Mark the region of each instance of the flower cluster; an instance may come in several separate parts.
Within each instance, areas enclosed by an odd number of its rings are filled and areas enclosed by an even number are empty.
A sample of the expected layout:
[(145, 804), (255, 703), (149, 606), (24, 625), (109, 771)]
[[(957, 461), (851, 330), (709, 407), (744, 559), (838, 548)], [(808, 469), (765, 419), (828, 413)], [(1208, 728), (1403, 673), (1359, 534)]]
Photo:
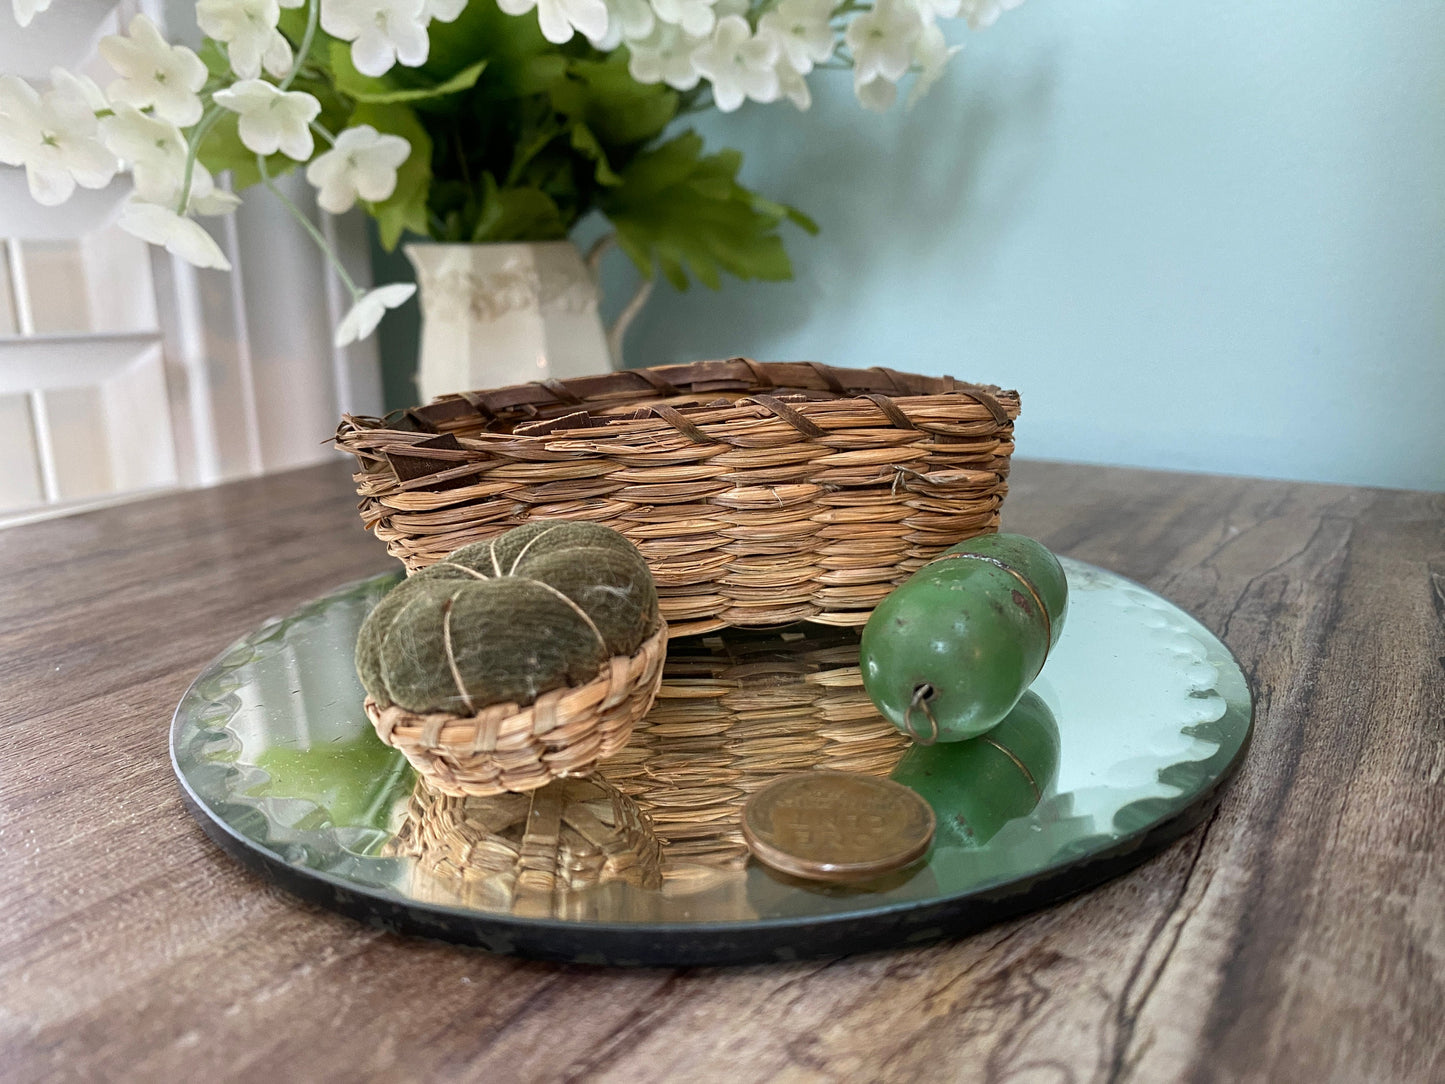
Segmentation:
[[(205, 63), (188, 47), (167, 42), (157, 26), (143, 14), (132, 18), (127, 35), (111, 35), (100, 41), (99, 53), (119, 77), (103, 90), (91, 80), (56, 68), (44, 94), (14, 76), (0, 76), (0, 162), (25, 168), (32, 198), (46, 206), (67, 201), (77, 186), (102, 189), (124, 168), (131, 174), (134, 189), (119, 215), (121, 228), (201, 268), (231, 269), (218, 243), (194, 218), (226, 214), (238, 207), (239, 197), (220, 188), (196, 153), (208, 129), (227, 113), (236, 115), (239, 138), (265, 171), (264, 158), (278, 153), (308, 165), (306, 175), (318, 189), (318, 203), (333, 214), (349, 210), (359, 199), (384, 200), (395, 186), (398, 169), (411, 152), (406, 140), (362, 124), (333, 136), (315, 123), (322, 107), (313, 94), (288, 90), (295, 57), (278, 27), (280, 8), (277, 0), (201, 0), (196, 7), (201, 28), (213, 41), (226, 45), (233, 79), (214, 81)], [(383, 310), (403, 303), (415, 287), (398, 285), (368, 293), (357, 289), (338, 262), (337, 267), (353, 294), (354, 306), (338, 330), (338, 346), (371, 333)], [(48, 7), (48, 0), (14, 0), (21, 25)], [(333, 145), (316, 156), (313, 130)], [(373, 47), (364, 34), (357, 32), (357, 49)], [(427, 41), (424, 27), (419, 32), (423, 60)], [(345, 12), (359, 5), (331, 4)], [(293, 8), (306, 0), (286, 0)]]
[(663, 83), (685, 92), (706, 81), (719, 111), (732, 112), (748, 100), (766, 103), (786, 98), (805, 111), (812, 99), (805, 77), (819, 66), (852, 67), (856, 97), (867, 108), (884, 112), (896, 102), (898, 82), (909, 72), (917, 73), (914, 97), (924, 92), (939, 78), (947, 61), (960, 47), (948, 48), (936, 20), (963, 17), (974, 30), (992, 25), (1003, 10), (1019, 6), (1023, 0), (879, 0), (867, 4), (849, 0), (765, 0), (761, 3), (744, 0), (498, 0), (504, 12), (521, 15), (536, 9), (544, 36), (560, 45), (579, 33), (603, 51), (626, 46), (631, 75), (643, 84)]
[[(32, 196), (43, 205), (60, 204), (78, 187), (101, 188), (127, 170), (134, 188), (119, 217), (122, 228), (200, 267), (229, 269), (224, 252), (196, 217), (227, 214), (239, 203), (200, 159), (224, 129), (245, 158), (206, 159), (272, 188), (274, 171), (302, 167), (322, 209), (339, 214), (362, 202), (380, 219), (405, 167), (430, 180), (433, 139), (403, 103), (458, 94), (473, 86), (488, 63), (484, 31), (466, 30), (483, 59), (431, 88), (387, 81), (395, 70), (422, 68), (433, 51), (434, 23), (457, 23), (471, 3), (492, 5), (508, 16), (536, 18), (533, 31), (554, 48), (581, 36), (605, 61), (567, 71), (618, 104), (618, 116), (647, 101), (648, 127), (613, 122), (599, 130), (622, 141), (636, 177), (671, 178), (678, 207), (713, 199), (718, 230), (726, 219), (755, 237), (757, 275), (778, 277), (770, 232), (782, 216), (806, 223), (800, 214), (752, 196), (735, 184), (736, 160), (700, 158), (690, 142), (657, 143), (671, 115), (709, 103), (724, 112), (786, 98), (803, 110), (812, 103), (807, 78), (817, 68), (851, 68), (856, 96), (868, 109), (889, 109), (905, 76), (914, 74), (914, 96), (936, 81), (951, 54), (937, 20), (962, 17), (972, 29), (991, 25), (1014, 0), (197, 0), (197, 25), (208, 40), (200, 53), (170, 42), (144, 14), (99, 44), (100, 53), (117, 77), (103, 89), (86, 77), (56, 69), (47, 88), (0, 74), (0, 163), (24, 167)], [(560, 90), (548, 90), (553, 118), (522, 137), (507, 169), (510, 193), (487, 171), (478, 201), (465, 197), (471, 218), (448, 217), (414, 199), (394, 215), (390, 235), (467, 221), (472, 240), (510, 230), (553, 236), (586, 207), (579, 202), (564, 215), (557, 199), (582, 191), (570, 180), (553, 195), (542, 149), (558, 138), (595, 173), (596, 205), (615, 218), (632, 213), (637, 241), (628, 251), (651, 266), (650, 243), (665, 272), (677, 282), (680, 258), (707, 281), (715, 262), (736, 274), (752, 273), (721, 238), (709, 241), (711, 254), (657, 233), (684, 220), (647, 220), (645, 205), (627, 203), (627, 180), (609, 166), (609, 150)], [(385, 310), (404, 303), (415, 287), (395, 284), (367, 292), (357, 289), (318, 231), (288, 202), (287, 207), (327, 254), (353, 295), (354, 306), (337, 332), (340, 345), (371, 333)], [(12, 0), (17, 23), (25, 27), (53, 0)], [(634, 91), (601, 81), (613, 56)], [(562, 64), (591, 64), (571, 45), (555, 58)], [(329, 115), (322, 99), (345, 103)], [(645, 99), (648, 89), (671, 97)], [(712, 172), (726, 167), (726, 184)]]

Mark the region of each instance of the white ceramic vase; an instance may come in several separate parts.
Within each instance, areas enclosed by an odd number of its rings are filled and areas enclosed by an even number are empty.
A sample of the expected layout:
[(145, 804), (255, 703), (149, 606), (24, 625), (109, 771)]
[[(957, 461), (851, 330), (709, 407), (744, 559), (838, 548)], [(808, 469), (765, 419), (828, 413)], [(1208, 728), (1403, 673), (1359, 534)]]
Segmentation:
[(413, 243), (404, 249), (418, 276), (422, 328), (417, 383), (421, 403), (442, 394), (603, 373), (620, 363), (620, 343), (627, 324), (645, 301), (648, 285), (644, 284), (609, 331), (599, 317), (596, 266), (608, 239), (603, 239), (585, 261), (571, 241), (473, 244)]

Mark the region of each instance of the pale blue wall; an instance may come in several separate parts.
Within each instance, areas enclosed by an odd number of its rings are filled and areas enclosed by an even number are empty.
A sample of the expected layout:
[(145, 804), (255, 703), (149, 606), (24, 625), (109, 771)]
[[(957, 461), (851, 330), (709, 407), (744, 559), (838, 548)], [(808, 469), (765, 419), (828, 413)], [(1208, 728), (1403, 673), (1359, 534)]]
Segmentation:
[[(1023, 392), (1020, 455), (1445, 490), (1445, 3), (1440, 0), (1217, 0), (1211, 3), (1031, 0), (987, 33), (972, 35), (949, 75), (912, 114), (867, 115), (852, 104), (846, 74), (819, 90), (811, 113), (757, 105), (702, 125), (711, 142), (746, 151), (745, 178), (767, 194), (799, 204), (822, 224), (821, 237), (790, 234), (796, 282), (658, 292), (628, 338), (629, 361), (650, 364), (746, 352), (763, 359), (809, 358), (852, 367), (876, 364), (1006, 384)], [(613, 297), (629, 289), (629, 272), (619, 261), (608, 274)]]

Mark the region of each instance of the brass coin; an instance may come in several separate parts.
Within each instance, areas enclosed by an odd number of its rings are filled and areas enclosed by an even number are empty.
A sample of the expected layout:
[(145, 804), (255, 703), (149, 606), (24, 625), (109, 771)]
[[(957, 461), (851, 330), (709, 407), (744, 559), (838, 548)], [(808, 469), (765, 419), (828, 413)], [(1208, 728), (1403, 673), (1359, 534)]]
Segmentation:
[(743, 808), (742, 831), (754, 855), (762, 862), (785, 873), (810, 879), (840, 882), (867, 880), (909, 865), (926, 852), (935, 832), (935, 816), (929, 804), (911, 789), (890, 780), (861, 774), (827, 771), (808, 771), (775, 780), (751, 796)]

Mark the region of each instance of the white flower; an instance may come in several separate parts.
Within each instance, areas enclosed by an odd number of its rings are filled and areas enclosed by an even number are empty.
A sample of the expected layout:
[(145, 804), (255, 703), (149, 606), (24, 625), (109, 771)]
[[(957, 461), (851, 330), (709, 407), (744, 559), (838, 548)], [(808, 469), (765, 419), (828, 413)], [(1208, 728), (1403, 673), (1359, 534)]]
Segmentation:
[(830, 59), (837, 44), (829, 21), (834, 0), (782, 0), (776, 8), (765, 13), (759, 21), (759, 34), (770, 33), (776, 36), (789, 65), (799, 74), (806, 74), (811, 71), (814, 64)]
[(230, 63), (234, 72), (243, 79), (256, 79), (264, 68), (271, 76), (280, 77), (289, 72), (292, 62), (290, 46), (277, 28), (280, 10), (277, 0), (198, 0), (196, 7), (198, 25), (205, 35), (219, 42), (227, 44)]
[(158, 115), (182, 127), (193, 125), (202, 117), (203, 108), (198, 93), (204, 85), (208, 74), (205, 65), (193, 51), (183, 46), (172, 46), (163, 38), (155, 24), (144, 15), (136, 15), (129, 25), (129, 38), (116, 35), (104, 37), (99, 44), (99, 52), (122, 78), (109, 84), (107, 95), (112, 101), (142, 109), (153, 106)]
[(550, 42), (560, 44), (569, 41), (576, 31), (591, 39), (603, 40), (608, 32), (608, 10), (604, 0), (498, 0), (498, 7), (509, 15), (522, 15), (536, 7), (543, 36)]
[[(139, 201), (173, 207), (178, 204), (188, 156), (188, 141), (176, 126), (160, 118), (142, 113), (130, 106), (119, 106), (114, 115), (100, 120), (100, 132), (106, 147), (126, 162), (132, 174), (136, 196)], [(193, 213), (208, 215), (228, 213), (240, 203), (239, 198), (230, 193), (216, 188), (211, 174), (200, 162), (191, 162), (190, 194), (186, 209)]]
[(338, 348), (366, 338), (371, 335), (388, 309), (396, 308), (405, 303), (416, 291), (416, 284), (402, 284), (398, 283), (375, 288), (358, 299), (338, 326), (334, 342)]
[(423, 24), (434, 20), (445, 23), (449, 23), (456, 20), (467, 6), (468, 0), (425, 0), (422, 13)]
[(298, 161), (307, 161), (314, 149), (314, 141), (308, 124), (320, 113), (320, 104), (315, 97), (305, 92), (283, 91), (263, 80), (244, 80), (213, 94), (214, 103), (239, 114), (238, 133), (244, 146), (258, 155), (270, 155), (280, 151)]
[(960, 11), (961, 0), (912, 0), (925, 24), (930, 24), (939, 18), (948, 19), (957, 17)]
[(121, 104), (116, 106), (113, 115), (100, 119), (99, 126), (101, 136), (107, 147), (118, 156), (132, 165), (160, 170), (166, 168), (183, 168), (188, 152), (187, 140), (177, 125), (163, 118), (143, 113), (134, 106)]
[(942, 30), (935, 25), (929, 24), (924, 29), (914, 46), (914, 58), (919, 70), (908, 97), (906, 105), (910, 109), (923, 97), (941, 77), (950, 58), (962, 50), (963, 45), (947, 46)]
[(855, 94), (860, 104), (871, 111), (882, 113), (890, 109), (897, 100), (897, 85), (880, 75), (865, 83), (858, 80), (855, 75), (854, 86)]
[(646, 38), (652, 31), (656, 23), (654, 11), (648, 0), (605, 0), (608, 11), (608, 22), (606, 34), (589, 39), (594, 47), (603, 52), (610, 52), (624, 41), (632, 42)]
[(611, 20), (620, 24), (622, 36), (626, 41), (639, 40), (650, 34), (656, 22), (655, 12), (648, 0), (611, 0), (608, 6)]
[(166, 250), (198, 267), (229, 271), (232, 267), (217, 243), (200, 225), (168, 208), (155, 204), (133, 199), (124, 205), (118, 224), (121, 228), (149, 243), (163, 246)]
[(359, 198), (372, 202), (384, 201), (394, 193), (397, 181), (397, 170), (410, 154), (410, 143), (405, 139), (395, 135), (378, 133), (371, 125), (360, 125), (341, 132), (332, 148), (319, 156), (306, 168), (306, 180), (318, 189), (318, 204), (331, 214), (340, 214), (350, 209)]
[(716, 25), (718, 16), (714, 9), (714, 0), (651, 0), (658, 19), (671, 24), (680, 26), (688, 34), (697, 37), (702, 37), (711, 33)]
[(1009, 11), (1021, 6), (1024, 0), (962, 0), (957, 10), (957, 14), (962, 15), (967, 21), (970, 28), (975, 30), (990, 27), (995, 23), (1004, 11)]
[(51, 0), (11, 0), (15, 19), (20, 28), (28, 27), (35, 14), (46, 11), (51, 5)]
[(693, 53), (693, 63), (699, 73), (711, 82), (715, 104), (722, 113), (735, 111), (749, 98), (761, 102), (775, 101), (779, 94), (779, 79), (775, 68), (780, 48), (773, 35), (754, 36), (746, 20), (740, 15), (730, 15), (719, 20), (710, 40)]
[(699, 83), (700, 76), (693, 60), (693, 53), (706, 40), (688, 35), (678, 26), (658, 21), (651, 33), (641, 40), (629, 42), (629, 72), (639, 83), (652, 84), (662, 82), (677, 90), (690, 90)]
[[(232, 193), (216, 187), (212, 176), (203, 164), (195, 162), (192, 167), (192, 177), (187, 208), (188, 213), (203, 216), (212, 216), (230, 213), (240, 205), (241, 198)], [(164, 197), (163, 203), (167, 206), (173, 206), (179, 201), (179, 178), (175, 190)]]
[(855, 74), (855, 88), (875, 81), (879, 77), (895, 83), (904, 75), (912, 61), (912, 47), (922, 31), (922, 21), (915, 9), (898, 0), (880, 0), (874, 8), (857, 16), (847, 27), (844, 38), (853, 55)]
[(98, 137), (97, 111), (107, 107), (100, 90), (89, 80), (56, 68), (52, 73), (52, 88), (42, 96), (17, 76), (0, 76), (0, 162), (25, 167), (31, 196), (41, 205), (52, 206), (66, 202), (77, 186), (100, 189), (110, 182), (120, 166)]
[(102, 119), (99, 125), (101, 137), (108, 149), (128, 164), (132, 173), (137, 194), (144, 200), (152, 202), (168, 202), (179, 193), (188, 153), (187, 141), (179, 128), (168, 120), (144, 114), (131, 105), (117, 105), (114, 115)]
[(383, 75), (398, 63), (408, 67), (417, 67), (425, 63), (429, 53), (429, 41), (426, 30), (426, 0), (324, 0), (320, 20), (321, 28), (333, 36), (352, 43), (351, 58), (358, 71), (372, 77)]
[(793, 67), (785, 54), (780, 54), (775, 68), (779, 83), (779, 97), (786, 97), (801, 111), (807, 111), (811, 105), (811, 94), (804, 74)]

